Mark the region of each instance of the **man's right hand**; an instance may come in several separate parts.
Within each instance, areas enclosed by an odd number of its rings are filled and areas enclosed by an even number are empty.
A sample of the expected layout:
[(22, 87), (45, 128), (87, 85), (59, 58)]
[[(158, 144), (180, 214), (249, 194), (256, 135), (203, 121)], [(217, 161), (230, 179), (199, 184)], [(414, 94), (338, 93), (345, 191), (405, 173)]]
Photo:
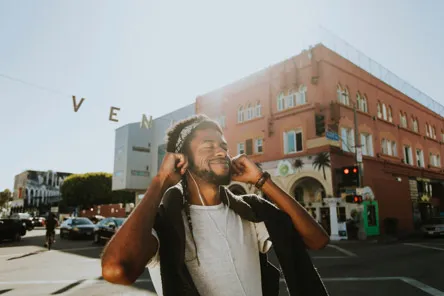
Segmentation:
[(185, 174), (188, 167), (188, 162), (184, 154), (176, 153), (172, 153), (168, 152), (165, 156), (162, 163), (160, 169), (159, 167), (158, 175), (163, 184), (162, 189), (166, 189), (177, 184), (180, 180), (183, 174)]

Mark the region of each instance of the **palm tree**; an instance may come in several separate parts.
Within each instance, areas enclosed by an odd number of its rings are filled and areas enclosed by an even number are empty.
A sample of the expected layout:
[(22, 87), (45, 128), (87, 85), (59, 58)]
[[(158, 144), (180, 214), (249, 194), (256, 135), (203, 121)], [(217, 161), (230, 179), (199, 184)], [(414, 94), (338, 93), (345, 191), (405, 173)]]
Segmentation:
[(313, 168), (317, 170), (321, 170), (322, 168), (324, 178), (326, 181), (326, 177), (325, 168), (330, 168), (331, 166), (329, 154), (326, 152), (321, 152), (315, 156), (315, 158), (313, 162)]
[(295, 160), (293, 164), (296, 170), (301, 170), (303, 168), (304, 164), (303, 160), (299, 158)]

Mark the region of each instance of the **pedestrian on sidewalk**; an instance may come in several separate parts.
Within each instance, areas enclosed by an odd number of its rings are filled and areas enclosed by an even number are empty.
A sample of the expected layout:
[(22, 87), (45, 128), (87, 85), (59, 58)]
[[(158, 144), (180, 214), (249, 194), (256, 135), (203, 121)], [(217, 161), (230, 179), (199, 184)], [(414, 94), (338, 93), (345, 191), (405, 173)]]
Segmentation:
[[(131, 285), (143, 273), (147, 264), (157, 293), (164, 296), (189, 295), (217, 296), (222, 295), (264, 296), (279, 295), (280, 272), (267, 261), (267, 253), (272, 245), (280, 263), (290, 295), (324, 296), (328, 294), (306, 250), (324, 248), (329, 242), (329, 236), (302, 206), (273, 182), (270, 176), (244, 155), (231, 158), (220, 125), (203, 115), (197, 115), (176, 124), (169, 130), (167, 140), (167, 151), (157, 175), (153, 179), (143, 199), (105, 248), (102, 258), (102, 275), (107, 281), (118, 284)], [(273, 203), (253, 194), (236, 196), (226, 186), (232, 181), (253, 184), (267, 196)]]

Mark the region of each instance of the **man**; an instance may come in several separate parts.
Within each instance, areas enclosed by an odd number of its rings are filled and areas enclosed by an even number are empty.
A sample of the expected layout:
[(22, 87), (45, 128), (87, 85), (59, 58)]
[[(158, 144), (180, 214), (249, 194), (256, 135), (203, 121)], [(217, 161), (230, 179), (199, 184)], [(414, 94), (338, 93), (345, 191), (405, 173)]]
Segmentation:
[(47, 247), (48, 243), (50, 237), (52, 237), (54, 242), (55, 242), (54, 237), (55, 239), (55, 229), (57, 225), (57, 221), (54, 214), (52, 213), (51, 212), (48, 216), (48, 218), (46, 221), (45, 228), (46, 226), (46, 236), (45, 247)]
[[(158, 173), (153, 179), (143, 199), (106, 247), (102, 257), (102, 275), (107, 281), (118, 284), (130, 285), (142, 274), (148, 262), (155, 289), (159, 295), (244, 295), (279, 295), (279, 271), (267, 262), (266, 253), (273, 244), (291, 295), (328, 295), (305, 249), (321, 249), (329, 243), (329, 237), (304, 208), (275, 184), (268, 173), (263, 173), (253, 162), (243, 155), (231, 159), (221, 129), (217, 123), (202, 115), (198, 115), (178, 123), (169, 130), (167, 141), (167, 152)], [(234, 196), (225, 186), (233, 181), (255, 184), (275, 205), (255, 195)]]

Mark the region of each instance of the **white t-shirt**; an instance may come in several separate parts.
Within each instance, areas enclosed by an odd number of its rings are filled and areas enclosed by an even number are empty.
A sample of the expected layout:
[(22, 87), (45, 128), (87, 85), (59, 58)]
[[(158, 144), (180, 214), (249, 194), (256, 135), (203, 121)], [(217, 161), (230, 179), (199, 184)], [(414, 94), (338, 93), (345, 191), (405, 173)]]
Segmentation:
[[(244, 220), (222, 203), (214, 206), (206, 206), (190, 205), (190, 211), (193, 231), (199, 257), (200, 266), (198, 266), (195, 249), (189, 229), (185, 213), (182, 212), (184, 222), (186, 239), (185, 248), (185, 262), (195, 285), (200, 295), (211, 296), (224, 296), (228, 295), (251, 296), (262, 295), (261, 272), (259, 252), (266, 253), (271, 247), (268, 233), (264, 223), (255, 223)], [(148, 265), (152, 281), (158, 295), (163, 295), (162, 291), (159, 261), (159, 251), (151, 260)], [(153, 236), (158, 236), (153, 229)]]

